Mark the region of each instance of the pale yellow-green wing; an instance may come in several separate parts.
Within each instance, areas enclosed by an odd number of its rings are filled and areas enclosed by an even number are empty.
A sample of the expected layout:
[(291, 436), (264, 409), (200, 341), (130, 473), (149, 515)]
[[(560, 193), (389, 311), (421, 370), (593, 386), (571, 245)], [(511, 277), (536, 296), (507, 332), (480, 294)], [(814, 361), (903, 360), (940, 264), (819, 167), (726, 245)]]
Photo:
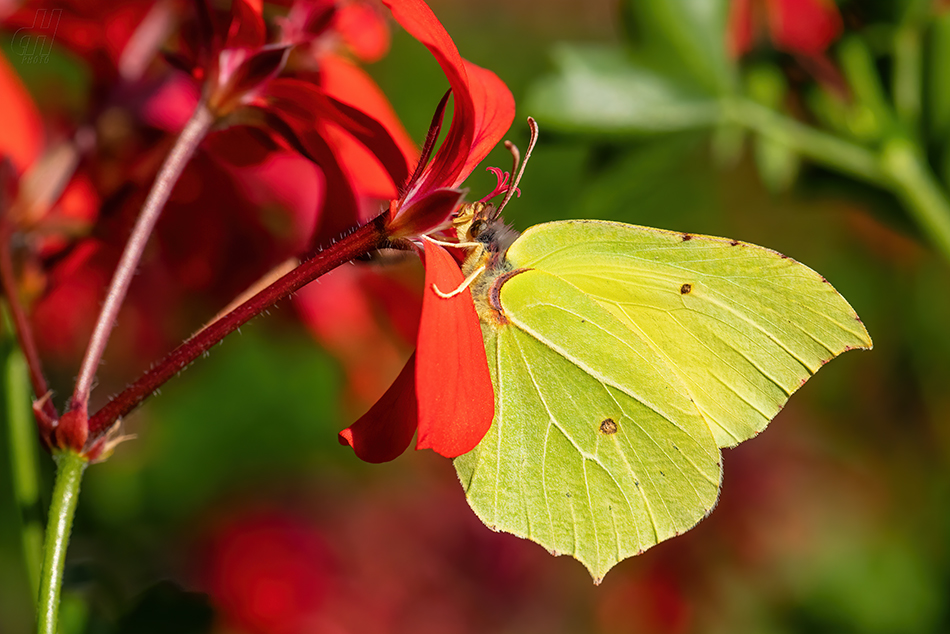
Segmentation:
[(475, 450), (454, 461), (472, 510), (490, 527), (536, 541), (555, 554), (569, 554), (583, 562), (597, 581), (615, 564), (693, 526), (715, 506), (721, 479), (720, 453), (713, 435), (682, 382), (656, 351), (601, 305), (570, 284), (544, 271), (529, 271), (514, 276), (501, 287), (500, 300), (508, 323), (485, 326), (486, 348), (496, 393), (496, 413), (491, 429)]
[(576, 287), (612, 314), (672, 368), (704, 416), (720, 447), (733, 446), (763, 430), (794, 392), (826, 362), (847, 350), (871, 347), (871, 339), (853, 308), (821, 275), (794, 260), (768, 249), (729, 239), (679, 233), (612, 222), (575, 220), (542, 224), (528, 229), (509, 249), (507, 258), (515, 268), (525, 267), (546, 272)]

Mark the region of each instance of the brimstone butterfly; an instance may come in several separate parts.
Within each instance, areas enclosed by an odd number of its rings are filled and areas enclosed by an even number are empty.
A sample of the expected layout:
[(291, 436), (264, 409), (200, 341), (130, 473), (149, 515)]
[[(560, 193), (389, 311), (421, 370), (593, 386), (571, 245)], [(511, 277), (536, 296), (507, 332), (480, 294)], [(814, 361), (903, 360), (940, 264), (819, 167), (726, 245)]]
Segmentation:
[(470, 250), (465, 266), (481, 324), (495, 396), (495, 417), (488, 432), (475, 449), (454, 460), (470, 506), (487, 526), (533, 540), (555, 554), (569, 554), (582, 562), (598, 582), (614, 564), (691, 528), (711, 511), (718, 498), (722, 474), (721, 448), (733, 446), (761, 432), (795, 391), (826, 362), (845, 351), (873, 345), (867, 331), (847, 301), (820, 274), (777, 252), (739, 241), (601, 221), (575, 220), (536, 225), (519, 237), (501, 224), (491, 206), (475, 203), (460, 214), (460, 239)]

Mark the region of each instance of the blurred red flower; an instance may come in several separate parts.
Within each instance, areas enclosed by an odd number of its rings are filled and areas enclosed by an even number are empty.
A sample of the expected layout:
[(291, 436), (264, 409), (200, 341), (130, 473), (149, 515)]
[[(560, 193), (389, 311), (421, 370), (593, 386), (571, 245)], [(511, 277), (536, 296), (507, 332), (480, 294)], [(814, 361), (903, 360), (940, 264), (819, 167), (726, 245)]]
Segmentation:
[[(378, 86), (352, 60), (376, 60), (389, 49), (388, 28), (382, 10), (366, 0), (296, 1), (275, 28), (266, 28), (260, 0), (236, 0), (224, 14), (203, 0), (197, 3), (163, 2), (106, 3), (28, 2), (3, 21), (24, 46), (45, 37), (44, 51), (66, 47), (88, 65), (91, 87), (83, 118), (56, 110), (57, 138), (65, 138), (75, 160), (62, 172), (60, 190), (44, 193), (45, 208), (33, 213), (56, 222), (16, 224), (32, 254), (22, 254), (22, 271), (33, 271), (27, 298), (35, 298), (34, 323), (42, 351), (67, 366), (80, 352), (124, 242), (162, 160), (203, 93), (217, 110), (223, 128), (209, 134), (176, 187), (157, 227), (153, 248), (147, 249), (115, 335), (123, 345), (110, 345), (110, 354), (137, 360), (136, 371), (274, 267), (355, 226), (378, 209), (378, 201), (394, 198), (417, 151)], [(7, 109), (25, 122), (0, 137), (6, 153), (18, 152), (17, 164), (31, 163), (43, 150), (39, 115), (19, 106), (26, 96), (12, 71), (2, 87)], [(187, 299), (198, 299), (199, 310), (183, 315), (180, 309)], [(77, 241), (91, 244), (70, 254)], [(171, 66), (158, 59), (160, 49)], [(137, 288), (146, 279), (149, 289)]]
[(308, 625), (325, 602), (332, 575), (332, 562), (327, 545), (320, 533), (307, 523), (284, 513), (258, 513), (228, 524), (216, 534), (206, 555), (206, 585), (213, 602), (232, 628), (255, 634), (301, 634), (309, 630)]
[[(262, 494), (266, 505), (262, 508), (244, 492), (235, 511), (210, 518), (209, 529), (197, 539), (194, 573), (202, 590), (207, 591), (226, 630), (260, 634), (301, 634), (337, 632), (462, 634), (507, 631), (539, 633), (565, 631), (565, 586), (554, 582), (572, 563), (551, 558), (543, 549), (510, 535), (488, 531), (471, 512), (456, 485), (441, 468), (436, 478), (421, 474), (411, 478), (370, 485), (363, 481), (358, 496), (342, 482), (335, 484), (335, 494), (318, 493), (323, 512), (315, 520), (274, 505), (271, 492)], [(578, 573), (581, 589), (589, 588), (589, 582)]]
[(776, 49), (789, 53), (807, 56), (820, 56), (841, 34), (843, 27), (841, 16), (833, 0), (732, 0), (729, 18), (728, 41), (729, 50), (733, 57), (740, 57), (752, 49), (760, 31), (766, 31)]

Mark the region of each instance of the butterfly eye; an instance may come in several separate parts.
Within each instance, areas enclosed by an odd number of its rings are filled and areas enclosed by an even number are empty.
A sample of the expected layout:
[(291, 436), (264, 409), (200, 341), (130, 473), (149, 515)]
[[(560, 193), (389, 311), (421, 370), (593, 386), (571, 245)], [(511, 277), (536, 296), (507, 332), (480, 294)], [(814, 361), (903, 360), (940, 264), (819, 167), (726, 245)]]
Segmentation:
[(469, 229), (469, 233), (472, 238), (477, 238), (483, 229), (485, 224), (485, 221), (481, 219), (477, 219), (472, 222)]

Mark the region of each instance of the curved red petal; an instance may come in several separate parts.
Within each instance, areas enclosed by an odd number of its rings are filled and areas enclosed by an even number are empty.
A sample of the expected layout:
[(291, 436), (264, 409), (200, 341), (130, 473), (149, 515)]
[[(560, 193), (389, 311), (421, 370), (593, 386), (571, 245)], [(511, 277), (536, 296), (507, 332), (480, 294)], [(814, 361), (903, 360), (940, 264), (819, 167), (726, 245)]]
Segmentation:
[(464, 191), (456, 189), (443, 188), (430, 191), (424, 196), (414, 201), (410, 205), (401, 207), (396, 215), (389, 220), (387, 230), (392, 238), (409, 238), (429, 234), (445, 226), (448, 222), (450, 216), (458, 207), (464, 196)]
[[(357, 108), (380, 123), (388, 132), (402, 152), (408, 165), (413, 166), (419, 155), (419, 151), (396, 114), (384, 93), (370, 76), (363, 69), (339, 56), (328, 55), (321, 59), (321, 71), (322, 86), (325, 93), (341, 102)], [(402, 186), (406, 183), (400, 182), (397, 186)]]
[(247, 112), (258, 114), (261, 118), (261, 124), (266, 123), (266, 127), (281, 138), (297, 151), (320, 167), (324, 174), (325, 195), (317, 226), (312, 237), (312, 245), (318, 245), (329, 239), (334, 239), (352, 228), (359, 220), (359, 204), (348, 175), (334, 150), (326, 141), (325, 126), (318, 123), (307, 125), (296, 117), (269, 109), (246, 108)]
[(452, 291), (463, 283), (463, 275), (456, 261), (447, 250), (426, 240), (425, 247), (426, 277), (416, 355), (416, 391), (418, 402), (418, 430), (417, 449), (429, 448), (446, 457), (452, 458), (471, 451), (481, 440), (490, 427), (494, 414), (494, 397), (480, 325), (471, 294), (468, 289), (448, 299), (434, 294), (433, 285), (444, 292)]
[(225, 46), (227, 48), (247, 48), (256, 49), (266, 44), (266, 29), (262, 14), (262, 0), (233, 0), (231, 7), (232, 17)]
[(417, 190), (423, 193), (433, 187), (453, 186), (465, 178), (459, 178), (474, 136), (475, 110), (469, 86), (469, 79), (464, 62), (453, 41), (427, 4), (421, 0), (383, 0), (401, 26), (412, 36), (426, 46), (436, 59), (450, 83), (454, 100), (454, 115), (447, 136), (432, 162), (421, 177), (422, 184)]
[(366, 63), (376, 62), (386, 55), (390, 46), (390, 38), (389, 27), (380, 9), (367, 2), (354, 2), (340, 6), (337, 11), (334, 26), (336, 31), (348, 46), (350, 50), (357, 58)]
[(457, 99), (468, 100), (468, 80), (462, 59), (454, 42), (424, 0), (382, 0), (392, 12), (394, 18), (406, 31), (430, 50), (446, 75)]
[[(336, 99), (329, 93), (308, 82), (293, 78), (279, 78), (269, 82), (262, 92), (260, 100), (267, 103), (267, 107), (285, 119), (293, 118), (300, 127), (311, 126), (316, 119), (325, 119), (339, 127), (349, 138), (344, 139), (344, 134), (332, 135), (332, 143), (341, 163), (350, 167), (356, 185), (370, 185), (362, 188), (368, 196), (383, 190), (388, 198), (395, 197), (395, 190), (405, 183), (409, 172), (409, 159), (397, 140), (391, 133), (389, 127), (361, 109)], [(387, 176), (391, 183), (381, 183)], [(367, 178), (367, 170), (374, 178)]]
[(384, 0), (401, 26), (429, 49), (439, 63), (451, 86), (454, 102), (454, 116), (445, 140), (421, 178), (421, 184), (413, 189), (423, 194), (429, 189), (439, 187), (454, 187), (463, 181), (506, 132), (514, 116), (514, 100), (508, 88), (495, 74), (462, 59), (453, 41), (431, 10), (422, 0)]
[(465, 65), (469, 78), (469, 85), (475, 113), (474, 132), (471, 147), (462, 169), (452, 186), (460, 184), (502, 139), (512, 124), (515, 113), (515, 101), (507, 85), (494, 73), (465, 60)]
[(394, 459), (403, 453), (410, 443), (418, 422), (415, 382), (415, 354), (408, 361), (390, 388), (365, 414), (352, 425), (339, 433), (339, 443), (351, 446), (359, 458), (367, 462), (376, 463), (386, 462)]
[(839, 37), (843, 29), (842, 19), (833, 0), (771, 0), (767, 3), (770, 34), (776, 48), (792, 53), (807, 55), (821, 55), (833, 41)]

